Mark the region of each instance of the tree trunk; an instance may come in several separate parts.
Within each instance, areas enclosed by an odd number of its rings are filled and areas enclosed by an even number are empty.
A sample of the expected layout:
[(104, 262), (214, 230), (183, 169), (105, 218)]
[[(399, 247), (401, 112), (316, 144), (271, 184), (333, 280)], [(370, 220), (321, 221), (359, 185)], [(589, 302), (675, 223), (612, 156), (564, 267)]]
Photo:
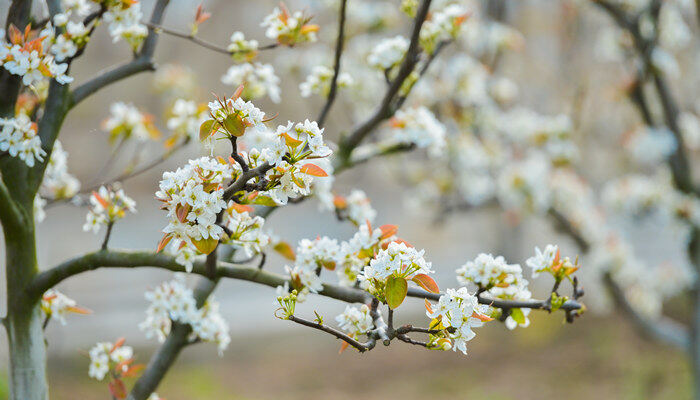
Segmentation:
[(700, 400), (700, 231), (694, 228), (691, 241), (688, 248), (688, 252), (690, 260), (694, 266), (697, 274), (696, 280), (693, 286), (691, 297), (691, 309), (693, 310), (689, 341), (690, 341), (690, 358), (692, 374), (691, 376), (694, 388), (694, 400)]
[(40, 298), (29, 298), (25, 293), (25, 287), (38, 272), (33, 219), (31, 208), (24, 207), (24, 219), (22, 226), (3, 226), (5, 236), (7, 297), (7, 316), (5, 322), (9, 343), (10, 365), (10, 400), (48, 400), (48, 386), (46, 374), (46, 345), (43, 333), (42, 313), (40, 309)]

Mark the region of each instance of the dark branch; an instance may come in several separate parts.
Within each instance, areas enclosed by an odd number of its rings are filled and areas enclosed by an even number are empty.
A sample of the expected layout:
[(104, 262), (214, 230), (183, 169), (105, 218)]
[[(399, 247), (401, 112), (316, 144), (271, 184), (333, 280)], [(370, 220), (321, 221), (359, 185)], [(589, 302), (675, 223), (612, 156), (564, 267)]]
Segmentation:
[(337, 82), (341, 66), (341, 61), (343, 50), (347, 0), (341, 0), (339, 15), (339, 23), (338, 34), (336, 42), (334, 64), (334, 73), (331, 81), (330, 88), (326, 102), (317, 120), (319, 127), (323, 127), (325, 123), (328, 114), (334, 102), (337, 91)]

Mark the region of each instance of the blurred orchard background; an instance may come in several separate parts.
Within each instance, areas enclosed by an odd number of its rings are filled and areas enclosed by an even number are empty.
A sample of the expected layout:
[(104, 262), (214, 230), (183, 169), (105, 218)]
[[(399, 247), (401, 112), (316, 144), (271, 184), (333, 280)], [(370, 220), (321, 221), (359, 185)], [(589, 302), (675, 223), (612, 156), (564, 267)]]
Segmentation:
[[(531, 314), (532, 326), (510, 332), (501, 324), (491, 324), (478, 332), (467, 357), (451, 352), (418, 351), (408, 346), (392, 346), (364, 354), (348, 351), (338, 355), (339, 342), (329, 337), (274, 318), (275, 290), (242, 282), (222, 281), (215, 295), (231, 328), (232, 343), (220, 359), (212, 345), (188, 347), (157, 392), (168, 400), (201, 399), (431, 398), (510, 399), (690, 399), (689, 368), (679, 351), (644, 339), (623, 318), (596, 304), (597, 282), (586, 281), (586, 261), (582, 259), (583, 288), (592, 288), (582, 300), (594, 310), (570, 325), (562, 323), (562, 315)], [(498, 71), (518, 84), (518, 102), (543, 114), (565, 114), (577, 119), (574, 141), (580, 146), (585, 176), (594, 184), (624, 171), (627, 166), (619, 153), (624, 127), (639, 117), (623, 95), (623, 74), (612, 64), (600, 62), (595, 55), (598, 33), (612, 22), (591, 4), (574, 7), (567, 1), (533, 0), (491, 0), (495, 8), (503, 7), (501, 17), (527, 39), (520, 50), (503, 54)], [(425, 250), (442, 285), (456, 285), (454, 270), (483, 251), (503, 255), (510, 263), (523, 263), (535, 247), (557, 242), (566, 254), (576, 254), (576, 247), (552, 229), (547, 221), (528, 217), (516, 226), (497, 206), (439, 216), (434, 210), (411, 207), (407, 189), (396, 181), (391, 161), (376, 160), (342, 175), (336, 185), (341, 193), (357, 187), (366, 191), (378, 213), (377, 223), (399, 224), (402, 237)], [(107, 393), (101, 384), (87, 378), (88, 350), (95, 342), (125, 337), (143, 363), (157, 345), (138, 330), (147, 305), (143, 292), (171, 276), (167, 273), (145, 268), (135, 272), (103, 270), (69, 279), (58, 288), (94, 313), (88, 316), (70, 316), (68, 325), (51, 324), (48, 331), (50, 380), (53, 399), (104, 399)], [(156, 124), (167, 134), (163, 114), (165, 105), (153, 88), (153, 74), (144, 73), (107, 88), (73, 111), (64, 124), (60, 140), (70, 155), (68, 168), (86, 186), (100, 182), (98, 175), (112, 149), (100, 125), (113, 101), (128, 101), (156, 116)], [(194, 143), (157, 168), (123, 183), (127, 193), (137, 202), (137, 213), (117, 223), (110, 245), (116, 248), (155, 248), (167, 221), (153, 195), (163, 171), (173, 170), (202, 151)], [(72, 256), (97, 249), (103, 236), (82, 231), (86, 209), (63, 203), (46, 208), (47, 215), (38, 232), (39, 265), (46, 268)], [(230, 58), (176, 38), (162, 35), (154, 58), (159, 64), (178, 63), (195, 71), (202, 102), (213, 93), (230, 95), (235, 88), (223, 84), (220, 78), (232, 63)], [(224, 45), (235, 30), (266, 43), (260, 22), (278, 2), (272, 0), (250, 1), (206, 0), (203, 5), (214, 16), (200, 27), (199, 36)], [(338, 223), (332, 213), (320, 213), (314, 200), (276, 212), (267, 223), (277, 235), (292, 243), (319, 235), (348, 238), (356, 231), (351, 225)], [(300, 120), (317, 113), (323, 102), (317, 97), (302, 99), (297, 88), (304, 75), (280, 71), (283, 102), (275, 104), (264, 98), (255, 103), (270, 114), (279, 113), (279, 121)], [(71, 75), (81, 82), (100, 70), (130, 57), (128, 46), (113, 46), (105, 29), (98, 29), (82, 59), (73, 66)], [(186, 31), (199, 1), (172, 0), (163, 26)], [(330, 318), (343, 310), (345, 305), (321, 297), (298, 306), (305, 313), (316, 311)], [(326, 130), (327, 137), (337, 141), (339, 127), (347, 127), (351, 120), (341, 103), (332, 111)], [(653, 251), (674, 255), (674, 245), (656, 237), (653, 230), (638, 233), (639, 248), (654, 240)], [(260, 59), (278, 66), (293, 61), (299, 54), (286, 49), (261, 53)], [(7, 339), (3, 330), (0, 334), (0, 399), (6, 397)], [(162, 143), (126, 144), (146, 161), (162, 153)], [(678, 57), (684, 73), (700, 72), (697, 47)], [(321, 19), (320, 41), (329, 44), (335, 39), (336, 22)], [(694, 99), (698, 81), (674, 87), (681, 99)], [(288, 1), (290, 8), (314, 10), (322, 1)], [(683, 301), (670, 301), (669, 313), (683, 319), (686, 313)], [(131, 160), (123, 155), (104, 176), (116, 176)], [(265, 267), (281, 273), (285, 260), (272, 254)], [(422, 302), (417, 302), (401, 318), (422, 314)], [(0, 15), (5, 15), (8, 1), (1, 1)], [(153, 1), (142, 0), (146, 14)], [(0, 315), (4, 315), (6, 305), (0, 303)], [(690, 26), (696, 36), (697, 25)]]

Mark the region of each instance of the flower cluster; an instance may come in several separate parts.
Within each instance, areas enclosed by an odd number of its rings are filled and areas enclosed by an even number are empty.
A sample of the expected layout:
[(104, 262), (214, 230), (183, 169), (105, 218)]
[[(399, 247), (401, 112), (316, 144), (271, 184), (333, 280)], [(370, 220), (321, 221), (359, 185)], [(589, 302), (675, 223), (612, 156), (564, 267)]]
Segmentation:
[(368, 222), (373, 223), (376, 217), (377, 213), (375, 209), (371, 205), (370, 199), (367, 196), (363, 190), (355, 189), (346, 197), (336, 196), (334, 200), (336, 211), (341, 218), (346, 218), (356, 225), (358, 226), (363, 225)]
[(54, 145), (49, 161), (46, 168), (40, 189), (41, 196), (52, 199), (72, 198), (80, 188), (80, 183), (77, 178), (68, 172), (67, 161), (68, 154), (63, 148), (61, 142), (57, 140)]
[(372, 50), (367, 59), (369, 66), (383, 72), (392, 70), (400, 64), (409, 46), (409, 42), (404, 36), (395, 36), (395, 37), (385, 39), (378, 43)]
[(266, 16), (261, 26), (267, 28), (265, 35), (283, 45), (292, 46), (299, 43), (310, 42), (314, 42), (317, 40), (316, 33), (319, 29), (318, 25), (308, 24), (310, 17), (305, 17), (301, 11), (291, 12), (281, 3), (280, 7), (276, 7), (270, 15)]
[(20, 113), (15, 118), (7, 119), (0, 118), (0, 147), (0, 151), (6, 151), (11, 157), (17, 157), (31, 167), (35, 166), (35, 160), (42, 162), (46, 152), (41, 148), (42, 143), (37, 133), (37, 124), (32, 121), (27, 115)]
[(91, 231), (97, 234), (102, 225), (108, 226), (125, 216), (127, 211), (134, 213), (136, 212), (135, 203), (132, 199), (128, 197), (122, 189), (117, 187), (109, 187), (101, 186), (97, 192), (92, 192), (90, 199), (90, 208), (86, 217), (86, 222), (83, 227), (83, 231)]
[(89, 314), (90, 311), (77, 306), (77, 304), (74, 300), (69, 298), (57, 290), (53, 289), (48, 289), (43, 295), (41, 301), (41, 308), (47, 319), (60, 321), (63, 326), (67, 323), (65, 318), (68, 313)]
[(219, 240), (224, 232), (221, 226), (216, 224), (217, 214), (223, 210), (227, 205), (223, 198), (223, 185), (239, 173), (238, 165), (227, 163), (221, 159), (204, 157), (189, 161), (188, 165), (178, 169), (174, 172), (165, 172), (159, 186), (160, 190), (156, 192), (156, 198), (163, 203), (162, 208), (168, 211), (169, 224), (162, 230), (165, 234), (159, 246), (160, 251), (170, 242), (172, 250), (178, 254), (178, 262), (191, 269), (196, 250), (207, 255), (217, 246)]
[(433, 280), (426, 275), (434, 272), (431, 268), (431, 263), (424, 260), (424, 250), (417, 250), (403, 242), (394, 241), (389, 243), (386, 249), (380, 250), (358, 277), (361, 287), (380, 299), (389, 302), (393, 309), (402, 303), (405, 291), (399, 301), (394, 302), (390, 299), (395, 285), (406, 287), (407, 281), (415, 279), (420, 286), (425, 284), (423, 279)]
[(182, 98), (178, 98), (173, 104), (169, 111), (170, 118), (167, 121), (167, 128), (173, 132), (173, 136), (168, 139), (168, 144), (173, 145), (182, 138), (186, 138), (186, 140), (198, 140), (199, 134), (199, 128), (202, 122), (206, 119), (207, 113), (206, 105), (198, 105), (196, 102)]
[(110, 375), (110, 379), (118, 381), (120, 376), (133, 376), (141, 368), (135, 365), (130, 365), (134, 358), (133, 348), (124, 345), (124, 339), (120, 339), (116, 343), (106, 342), (99, 342), (89, 350), (90, 363), (88, 375), (101, 382), (111, 371), (114, 376)]
[[(312, 68), (311, 73), (307, 76), (306, 80), (299, 85), (300, 92), (302, 97), (308, 97), (313, 94), (317, 94), (323, 97), (328, 96), (331, 86), (332, 79), (334, 75), (333, 69), (323, 65), (317, 65)], [(351, 75), (344, 72), (338, 74), (336, 85), (339, 89), (352, 85), (354, 81)]]
[(373, 319), (370, 313), (370, 309), (367, 305), (363, 305), (359, 308), (352, 306), (346, 306), (345, 310), (341, 315), (336, 316), (336, 320), (342, 330), (346, 331), (350, 337), (355, 338), (362, 334), (366, 334), (374, 328)]
[(24, 33), (11, 24), (7, 33), (9, 42), (5, 42), (5, 31), (0, 29), (0, 66), (4, 67), (9, 73), (22, 77), (22, 83), (27, 86), (34, 86), (48, 78), (53, 78), (61, 84), (71, 83), (73, 79), (65, 74), (69, 65), (57, 63), (55, 58), (44, 42), (45, 38), (54, 36), (53, 28), (49, 25), (42, 33), (31, 30), (31, 25), (27, 25)]
[(157, 138), (160, 134), (153, 122), (153, 116), (142, 113), (134, 105), (121, 102), (114, 102), (110, 107), (110, 115), (102, 124), (103, 129), (109, 133), (111, 142), (115, 142), (119, 139), (125, 140), (133, 137), (137, 140), (144, 141)]
[(255, 254), (259, 253), (270, 243), (270, 238), (262, 229), (265, 222), (263, 217), (250, 215), (254, 210), (248, 206), (242, 206), (230, 200), (225, 212), (225, 225), (227, 229), (226, 236), (222, 242), (234, 245), (242, 248), (247, 255), (251, 257)]
[(420, 43), (423, 50), (428, 54), (432, 54), (440, 43), (451, 40), (456, 39), (460, 32), (463, 24), (469, 14), (465, 8), (459, 4), (451, 4), (443, 9), (431, 13), (430, 19), (426, 20), (420, 32)]
[(545, 248), (542, 252), (537, 246), (535, 249), (536, 255), (527, 259), (526, 264), (533, 269), (533, 277), (537, 277), (540, 273), (545, 272), (550, 274), (558, 281), (570, 276), (579, 269), (578, 260), (573, 261), (568, 257), (560, 257), (560, 251), (557, 246), (549, 244)]
[(381, 228), (372, 229), (370, 224), (361, 224), (356, 232), (351, 239), (340, 244), (340, 250), (338, 256), (336, 271), (339, 279), (339, 283), (343, 286), (352, 287), (357, 283), (358, 277), (369, 263), (371, 259), (381, 246), (391, 240), (395, 239), (392, 232), (386, 227), (384, 233)]
[(245, 85), (241, 96), (246, 99), (256, 99), (267, 96), (274, 102), (278, 104), (281, 100), (280, 93), (280, 79), (275, 73), (273, 66), (269, 64), (255, 63), (245, 63), (231, 66), (221, 78), (222, 83), (233, 86)]
[[(456, 271), (458, 280), (461, 284), (465, 285), (471, 282), (477, 286), (480, 292), (485, 293), (491, 298), (495, 298), (507, 300), (527, 300), (531, 299), (531, 293), (528, 289), (528, 281), (523, 278), (521, 265), (517, 264), (508, 265), (502, 256), (494, 257), (490, 254), (481, 253), (473, 261), (469, 261)], [(511, 309), (505, 321), (506, 327), (511, 330), (519, 325), (525, 327), (529, 325), (528, 315), (531, 309)], [(494, 314), (498, 312), (495, 308), (488, 314)]]
[(104, 20), (109, 23), (109, 31), (114, 43), (124, 38), (134, 50), (138, 49), (148, 33), (147, 27), (140, 22), (143, 18), (143, 13), (141, 9), (141, 2), (130, 0), (128, 1), (108, 1), (108, 3), (112, 3), (108, 10), (104, 15)]
[(252, 60), (257, 54), (258, 47), (259, 45), (257, 40), (246, 40), (244, 33), (237, 31), (230, 36), (230, 43), (227, 49), (232, 55), (235, 61), (242, 62), (247, 62)]
[(399, 110), (391, 121), (391, 126), (394, 133), (394, 140), (403, 143), (414, 144), (420, 148), (427, 148), (430, 156), (437, 156), (442, 154), (446, 144), (445, 140), (446, 130), (444, 126), (435, 118), (434, 114), (424, 107), (419, 107), (406, 110)]
[(429, 328), (437, 332), (430, 334), (430, 339), (428, 343), (429, 348), (459, 351), (466, 355), (467, 351), (466, 343), (477, 335), (472, 329), (483, 326), (484, 322), (491, 320), (485, 313), (485, 306), (480, 306), (476, 297), (469, 293), (466, 287), (458, 289), (447, 289), (445, 294), (440, 297), (436, 306), (426, 302), (427, 316), (433, 319)]
[(193, 329), (188, 340), (192, 341), (198, 340), (216, 344), (221, 355), (230, 342), (229, 328), (227, 323), (219, 312), (219, 304), (211, 298), (199, 309), (193, 296), (193, 291), (187, 287), (182, 274), (177, 274), (174, 280), (162, 283), (151, 291), (146, 292), (145, 297), (150, 303), (146, 313), (146, 318), (138, 327), (145, 332), (147, 338), (156, 337), (159, 342), (163, 342), (169, 333), (173, 322), (190, 325)]

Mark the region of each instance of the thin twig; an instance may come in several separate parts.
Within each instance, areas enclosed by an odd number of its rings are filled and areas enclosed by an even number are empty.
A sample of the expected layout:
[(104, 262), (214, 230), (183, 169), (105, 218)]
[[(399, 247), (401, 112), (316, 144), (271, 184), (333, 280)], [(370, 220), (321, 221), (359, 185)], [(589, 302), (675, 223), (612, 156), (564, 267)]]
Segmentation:
[(324, 127), (326, 119), (336, 97), (338, 77), (340, 73), (342, 53), (343, 53), (344, 37), (346, 14), (346, 10), (347, 0), (341, 0), (339, 15), (339, 25), (337, 38), (336, 42), (334, 64), (334, 73), (331, 81), (330, 88), (326, 102), (317, 120), (319, 127)]
[(355, 348), (362, 353), (371, 349), (372, 348), (369, 343), (365, 344), (360, 342), (345, 334), (333, 328), (324, 325), (291, 315), (288, 319), (293, 322), (309, 327), (326, 332), (344, 341)]
[[(242, 51), (231, 51), (225, 48), (199, 38), (194, 35), (181, 32), (164, 27), (156, 23), (144, 22), (144, 24), (154, 31), (164, 33), (169, 35), (187, 40), (210, 50), (231, 56)], [(258, 48), (258, 50), (267, 50), (277, 48), (278, 46), (277, 42), (272, 44), (266, 45)]]

